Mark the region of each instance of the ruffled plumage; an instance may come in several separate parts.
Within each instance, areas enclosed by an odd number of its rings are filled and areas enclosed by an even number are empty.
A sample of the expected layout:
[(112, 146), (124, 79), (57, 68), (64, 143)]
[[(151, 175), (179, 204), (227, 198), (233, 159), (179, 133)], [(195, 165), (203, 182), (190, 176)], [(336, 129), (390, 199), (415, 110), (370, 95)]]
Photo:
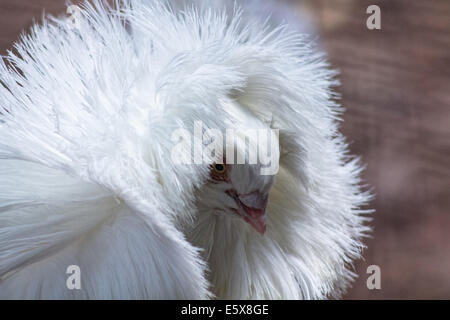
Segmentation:
[[(335, 101), (335, 75), (308, 37), (285, 26), (274, 28), (268, 23), (241, 13), (237, 8), (211, 9), (206, 5), (192, 5), (181, 11), (162, 2), (131, 1), (123, 3), (116, 11), (100, 1), (84, 5), (77, 28), (65, 18), (45, 20), (15, 45), (16, 53), (10, 52), (5, 62), (0, 63), (0, 251), (0, 298), (192, 298), (300, 298), (313, 299), (340, 296), (354, 276), (350, 268), (351, 262), (360, 256), (368, 210), (360, 209), (371, 197), (361, 190), (359, 177), (361, 168), (358, 160), (347, 155), (347, 144), (337, 128), (341, 107)], [(179, 127), (192, 131), (194, 122), (201, 120), (206, 127), (224, 129), (225, 99), (237, 101), (272, 128), (280, 130), (281, 166), (269, 198), (267, 234), (262, 238), (244, 225), (199, 210), (197, 200), (208, 173), (208, 165), (177, 166), (169, 157), (173, 143), (171, 133)], [(66, 285), (66, 267), (75, 264), (82, 269), (82, 290), (67, 290)]]

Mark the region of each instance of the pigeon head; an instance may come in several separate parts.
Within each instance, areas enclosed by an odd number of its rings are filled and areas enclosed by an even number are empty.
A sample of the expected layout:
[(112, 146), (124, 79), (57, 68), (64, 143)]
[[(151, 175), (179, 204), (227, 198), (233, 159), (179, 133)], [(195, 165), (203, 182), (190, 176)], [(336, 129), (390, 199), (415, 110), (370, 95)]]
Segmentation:
[(206, 183), (200, 191), (198, 196), (200, 211), (210, 211), (211, 214), (224, 216), (228, 219), (240, 219), (243, 223), (247, 223), (262, 235), (266, 230), (266, 217), (269, 200), (269, 194), (274, 183), (280, 156), (277, 131), (272, 130), (265, 122), (259, 119), (243, 108), (233, 109), (229, 108), (228, 112), (240, 119), (240, 123), (234, 122), (234, 135), (231, 139), (227, 133), (226, 137), (225, 148), (221, 149), (223, 153), (218, 155), (208, 166), (208, 171)]
[(274, 175), (260, 175), (260, 164), (237, 164), (215, 163), (210, 166), (210, 177), (206, 188), (211, 200), (206, 205), (219, 214), (225, 214), (231, 218), (239, 218), (250, 224), (258, 233), (264, 234), (266, 230), (266, 210), (269, 199), (269, 193), (274, 181)]

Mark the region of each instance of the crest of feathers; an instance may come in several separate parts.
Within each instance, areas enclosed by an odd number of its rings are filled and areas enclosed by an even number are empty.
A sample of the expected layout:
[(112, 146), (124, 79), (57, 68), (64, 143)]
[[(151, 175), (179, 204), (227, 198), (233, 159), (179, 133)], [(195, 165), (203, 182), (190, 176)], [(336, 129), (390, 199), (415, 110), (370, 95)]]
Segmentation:
[[(341, 296), (354, 276), (351, 270), (351, 262), (360, 256), (368, 211), (360, 209), (371, 197), (359, 187), (361, 167), (357, 159), (348, 155), (345, 140), (337, 130), (341, 111), (332, 88), (337, 83), (323, 56), (306, 36), (287, 26), (274, 27), (271, 19), (258, 19), (235, 6), (223, 8), (193, 2), (182, 7), (160, 1), (126, 1), (111, 7), (105, 2), (98, 0), (84, 3), (76, 27), (66, 18), (49, 18), (31, 29), (0, 64), (0, 298), (101, 298), (186, 298), (190, 299), (229, 298), (316, 299)], [(227, 98), (237, 101), (271, 128), (280, 130), (280, 168), (270, 194), (267, 216), (268, 231), (264, 236), (225, 224), (211, 228), (209, 220), (198, 213), (195, 194), (207, 180), (208, 165), (177, 165), (170, 160), (172, 131), (182, 127), (192, 132), (195, 121), (201, 120), (206, 128), (223, 128)], [(81, 266), (82, 290), (67, 290), (65, 269), (70, 265)]]

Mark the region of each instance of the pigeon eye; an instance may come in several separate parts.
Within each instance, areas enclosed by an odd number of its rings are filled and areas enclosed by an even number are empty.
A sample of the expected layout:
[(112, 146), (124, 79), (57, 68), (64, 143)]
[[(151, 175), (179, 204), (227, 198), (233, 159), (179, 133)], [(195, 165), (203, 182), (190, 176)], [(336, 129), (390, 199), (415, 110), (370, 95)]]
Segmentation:
[(215, 172), (221, 174), (223, 174), (225, 172), (226, 168), (223, 164), (215, 164), (214, 167)]

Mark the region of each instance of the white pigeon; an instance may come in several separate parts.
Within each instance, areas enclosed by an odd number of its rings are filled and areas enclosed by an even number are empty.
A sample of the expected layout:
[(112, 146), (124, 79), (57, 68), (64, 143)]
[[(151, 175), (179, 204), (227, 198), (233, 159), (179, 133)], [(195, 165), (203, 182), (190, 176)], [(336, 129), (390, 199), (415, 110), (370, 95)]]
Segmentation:
[[(340, 297), (354, 277), (350, 263), (361, 255), (362, 239), (368, 230), (366, 210), (360, 209), (371, 197), (359, 187), (360, 163), (348, 155), (345, 140), (338, 130), (338, 120), (342, 110), (335, 100), (335, 74), (307, 36), (288, 26), (274, 27), (273, 20), (257, 17), (235, 6), (224, 8), (216, 3), (194, 1), (185, 7), (158, 1), (126, 1), (112, 8), (100, 0), (84, 3), (75, 17), (45, 20), (20, 41), (0, 65), (0, 298), (51, 299), (317, 299)], [(270, 141), (280, 139), (270, 155), (279, 165), (276, 173), (262, 175), (263, 163), (232, 164), (228, 152), (223, 154), (224, 163), (208, 155), (200, 163), (181, 163), (174, 154), (178, 131), (194, 135), (200, 122), (202, 135), (211, 128), (223, 132), (231, 128), (245, 139), (235, 145), (236, 155), (246, 151), (245, 130), (265, 130), (271, 133)], [(186, 149), (185, 160), (203, 150), (204, 144), (194, 139), (190, 150)], [(68, 281), (73, 266), (77, 267), (81, 287), (70, 287)]]

